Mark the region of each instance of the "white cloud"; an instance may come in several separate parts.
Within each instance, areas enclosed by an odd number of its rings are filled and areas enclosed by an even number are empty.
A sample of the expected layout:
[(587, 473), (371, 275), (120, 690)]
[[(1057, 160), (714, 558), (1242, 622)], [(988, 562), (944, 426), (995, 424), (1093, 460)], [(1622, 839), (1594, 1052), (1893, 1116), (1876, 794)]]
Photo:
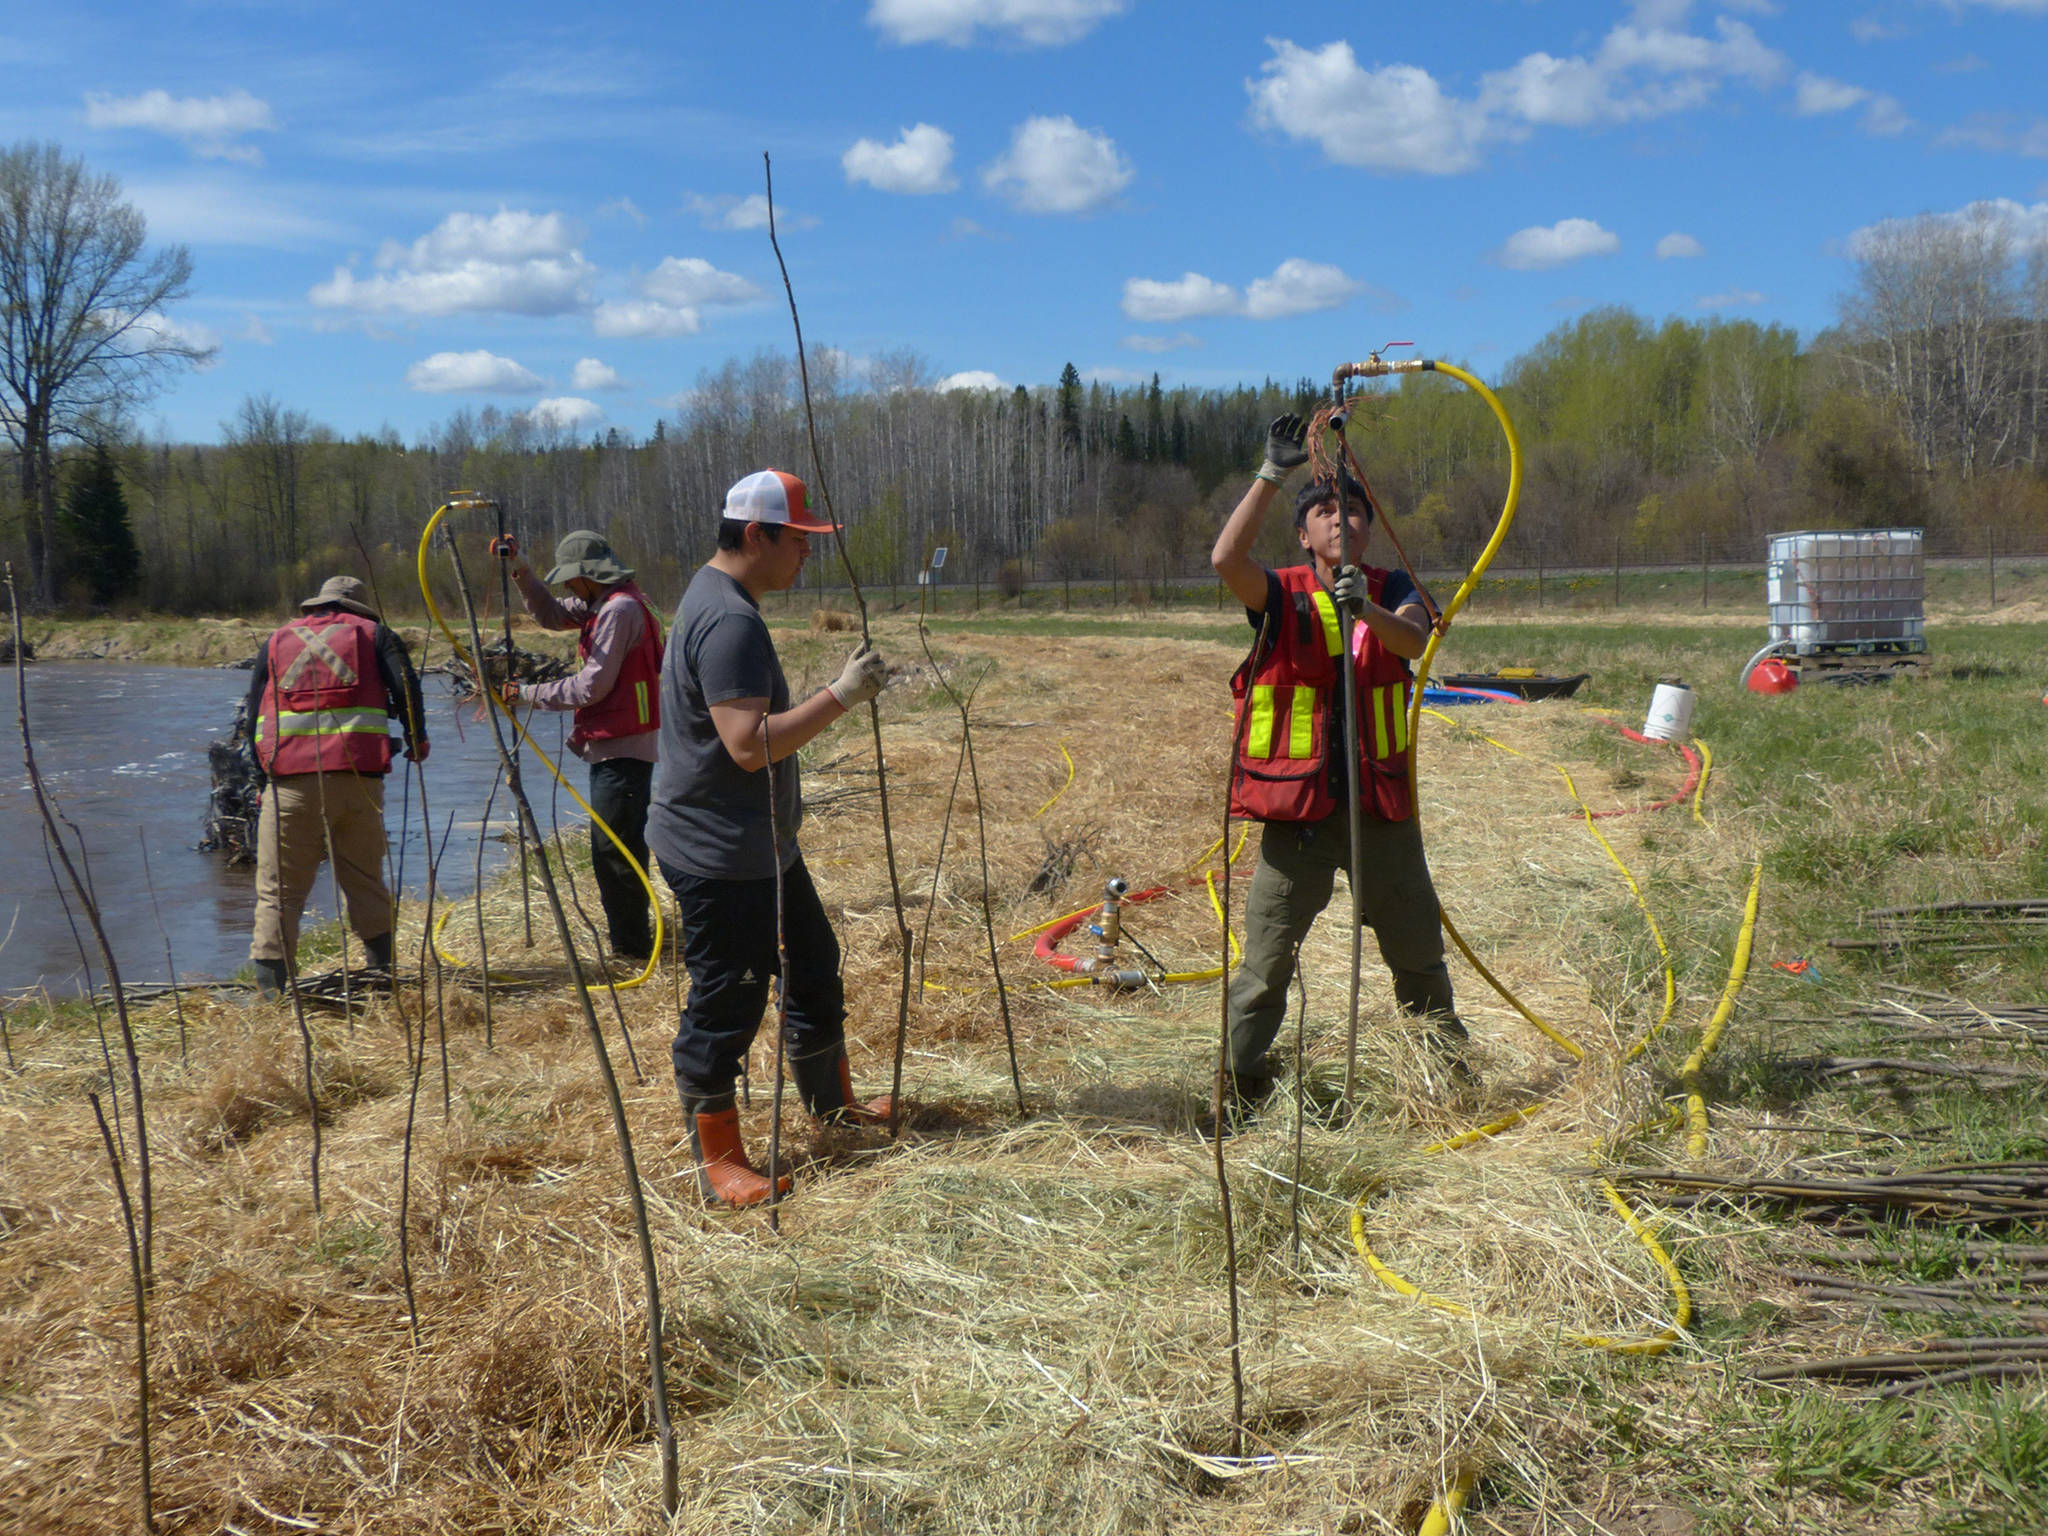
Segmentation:
[(1696, 300), (1696, 307), (1702, 310), (1715, 310), (1756, 307), (1764, 303), (1766, 297), (1763, 293), (1752, 290), (1735, 289), (1726, 292), (1702, 296)]
[(1795, 81), (1795, 111), (1802, 116), (1830, 114), (1846, 110), (1869, 98), (1871, 93), (1864, 88), (1803, 71)]
[(89, 92), (85, 96), (88, 127), (137, 128), (173, 137), (202, 158), (226, 159), (260, 166), (263, 157), (256, 148), (237, 142), (246, 133), (275, 131), (277, 125), (270, 104), (238, 87), (223, 95), (203, 98), (175, 98), (159, 89), (124, 98)]
[(981, 172), (984, 186), (1008, 199), (1016, 208), (1029, 213), (1072, 214), (1086, 212), (1109, 202), (1135, 179), (1135, 171), (1107, 134), (1079, 127), (1071, 117), (1030, 117), (1014, 131), (1009, 149)]
[(1362, 291), (1363, 286), (1335, 266), (1291, 257), (1280, 264), (1272, 275), (1254, 280), (1246, 289), (1244, 313), (1253, 320), (1277, 319), (1337, 308)]
[(702, 258), (665, 257), (655, 270), (641, 280), (640, 289), (646, 297), (677, 307), (736, 305), (759, 299), (762, 292), (746, 278), (718, 269)]
[(1379, 171), (1451, 174), (1476, 168), (1487, 142), (1520, 140), (1537, 126), (1591, 127), (1642, 120), (1699, 107), (1730, 79), (1761, 87), (1775, 83), (1789, 66), (1783, 55), (1764, 45), (1746, 23), (1717, 17), (1712, 36), (1680, 30), (1691, 7), (1682, 0), (1648, 0), (1636, 7), (1633, 21), (1614, 27), (1589, 57), (1529, 53), (1510, 67), (1482, 75), (1476, 95), (1467, 101), (1446, 93), (1428, 70), (1403, 63), (1366, 70), (1342, 40), (1312, 51), (1280, 38), (1267, 39), (1274, 56), (1262, 66), (1263, 79), (1246, 81), (1255, 124), (1319, 143), (1330, 161)]
[(331, 281), (314, 286), (308, 296), (315, 306), (370, 313), (439, 316), (461, 313), (509, 313), (543, 317), (581, 311), (589, 306), (588, 288), (597, 271), (575, 247), (573, 230), (560, 214), (539, 215), (503, 208), (488, 218), (457, 211), (408, 247), (386, 240), (376, 258), (377, 275), (361, 279), (350, 267), (336, 267)]
[(518, 394), (535, 392), (544, 386), (540, 377), (511, 359), (480, 349), (468, 352), (440, 352), (408, 367), (404, 381), (415, 391), (427, 393), (483, 393)]
[(1085, 35), (1102, 21), (1125, 10), (1130, 0), (872, 0), (867, 20), (896, 43), (909, 44), (939, 42), (964, 47), (981, 31), (1027, 45), (1052, 46), (1071, 42)]
[(985, 370), (967, 370), (942, 377), (934, 387), (940, 393), (955, 391), (996, 392), (1006, 392), (1014, 387), (993, 373)]
[(1893, 137), (1904, 133), (1913, 126), (1913, 122), (1896, 99), (1886, 94), (1873, 94), (1864, 112), (1862, 127), (1865, 132), (1877, 137)]
[(608, 339), (673, 338), (697, 334), (702, 328), (701, 314), (694, 308), (672, 306), (648, 300), (628, 300), (600, 303), (593, 312), (593, 325), (596, 336)]
[(954, 142), (950, 132), (922, 122), (902, 131), (893, 146), (863, 137), (843, 153), (841, 165), (849, 185), (865, 182), (880, 191), (902, 195), (928, 195), (952, 191), (958, 184), (950, 169)]
[[(210, 354), (216, 353), (222, 340), (218, 332), (201, 323), (184, 320), (155, 311), (138, 315), (122, 310), (110, 311), (109, 320), (126, 321), (130, 335), (147, 344), (176, 346)], [(218, 356), (209, 356), (196, 365), (202, 372), (217, 365)]]
[[(1954, 211), (1933, 216), (1937, 221), (1959, 226), (1971, 224), (1981, 219), (2003, 223), (2014, 245), (2022, 252), (2035, 250), (2048, 251), (2048, 200), (2026, 205), (2011, 198), (1976, 201)], [(1900, 228), (1903, 221), (1890, 220), (1862, 227), (1853, 232), (1844, 244), (1852, 259), (1859, 259), (1878, 241)], [(2048, 199), (2048, 183), (2041, 188), (2044, 199)]]
[(1673, 232), (1662, 237), (1656, 245), (1654, 254), (1658, 260), (1698, 258), (1705, 254), (1705, 249), (1701, 242), (1692, 235), (1680, 232)]
[[(724, 194), (713, 196), (690, 194), (685, 203), (706, 228), (724, 231), (766, 231), (770, 226), (768, 198), (762, 192), (746, 195)], [(814, 217), (781, 206), (775, 210), (774, 224), (777, 230), (815, 228), (819, 221)]]
[(1942, 147), (1970, 147), (1993, 153), (2008, 153), (2030, 158), (2048, 158), (2048, 118), (2035, 117), (2030, 120), (2008, 113), (1979, 113), (1965, 119), (1963, 123), (1942, 132), (1935, 142)]
[(1331, 162), (1374, 170), (1448, 174), (1472, 169), (1478, 162), (1477, 143), (1481, 128), (1476, 111), (1445, 96), (1427, 70), (1399, 64), (1368, 72), (1360, 67), (1348, 42), (1338, 41), (1312, 52), (1282, 39), (1267, 39), (1275, 55), (1262, 66), (1263, 79), (1248, 82), (1254, 123), (1294, 138), (1317, 140)]
[(245, 311), (242, 317), (243, 321), (242, 329), (237, 333), (237, 339), (244, 340), (257, 345), (269, 346), (274, 344), (275, 339), (271, 330), (258, 315), (253, 312)]
[(1008, 239), (1008, 237), (991, 230), (971, 218), (957, 217), (952, 221), (950, 228), (951, 237), (957, 239), (982, 238), (994, 240)]
[(1903, 22), (1887, 23), (1873, 16), (1863, 16), (1851, 21), (1848, 28), (1857, 42), (1867, 44), (1898, 39), (1910, 35), (1911, 27)]
[(1092, 384), (1123, 385), (1147, 384), (1151, 377), (1149, 373), (1112, 366), (1092, 368), (1081, 373), (1083, 380)]
[(607, 201), (599, 206), (597, 212), (600, 217), (616, 215), (626, 218), (639, 227), (645, 228), (647, 221), (647, 216), (629, 197), (621, 196)]
[(544, 398), (523, 414), (531, 424), (542, 429), (552, 428), (564, 431), (578, 431), (604, 418), (605, 412), (596, 402), (585, 399), (570, 396)]
[(1196, 317), (1238, 313), (1241, 301), (1235, 289), (1194, 272), (1186, 272), (1181, 279), (1169, 282), (1138, 278), (1126, 279), (1120, 307), (1126, 316), (1141, 323), (1170, 323)]
[(1119, 345), (1126, 349), (1155, 354), (1204, 346), (1203, 340), (1191, 333), (1183, 331), (1170, 336), (1135, 334), (1124, 337)]
[(1612, 254), (1620, 248), (1619, 238), (1593, 221), (1581, 218), (1566, 218), (1551, 226), (1533, 226), (1519, 231), (1509, 237), (1496, 257), (1499, 265), (1516, 270), (1540, 270), (1553, 268), (1592, 256)]
[(616, 370), (598, 359), (586, 357), (577, 360), (572, 371), (570, 383), (571, 388), (583, 391), (606, 391), (623, 389), (624, 384)]
[(299, 211), (300, 207), (326, 207), (319, 199), (332, 200), (332, 189), (305, 190), (272, 184), (255, 193), (238, 178), (203, 172), (189, 179), (163, 182), (135, 181), (127, 183), (124, 195), (145, 213), (151, 238), (190, 244), (197, 247), (238, 246), (277, 250), (304, 250), (361, 240), (361, 232), (322, 215)]

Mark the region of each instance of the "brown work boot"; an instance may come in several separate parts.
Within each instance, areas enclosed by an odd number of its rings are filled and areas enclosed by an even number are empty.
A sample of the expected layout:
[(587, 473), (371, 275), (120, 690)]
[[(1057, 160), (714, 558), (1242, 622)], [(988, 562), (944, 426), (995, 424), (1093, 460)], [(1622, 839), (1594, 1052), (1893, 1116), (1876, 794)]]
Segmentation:
[[(730, 1094), (711, 1099), (684, 1098), (685, 1115), (702, 1198), (737, 1208), (754, 1206), (770, 1199), (771, 1183), (749, 1163), (742, 1141), (737, 1112)], [(787, 1195), (792, 1184), (786, 1175), (778, 1180), (779, 1192)]]
[(886, 1094), (863, 1104), (854, 1097), (849, 1062), (843, 1047), (806, 1058), (792, 1057), (791, 1068), (801, 1099), (810, 1114), (828, 1126), (887, 1126), (893, 1117), (894, 1097)]

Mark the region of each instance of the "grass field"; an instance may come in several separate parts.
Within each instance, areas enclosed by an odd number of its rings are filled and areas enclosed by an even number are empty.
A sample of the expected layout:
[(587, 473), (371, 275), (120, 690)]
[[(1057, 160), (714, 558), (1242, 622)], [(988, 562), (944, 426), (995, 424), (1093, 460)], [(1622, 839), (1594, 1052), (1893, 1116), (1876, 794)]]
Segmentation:
[[(1110, 874), (1176, 893), (1130, 909), (1129, 929), (1175, 971), (1214, 966), (1221, 935), (1201, 874), (1220, 875), (1228, 678), (1247, 631), (1216, 613), (939, 615), (930, 638), (943, 677), (973, 684), (988, 880), (964, 783), (935, 873), (960, 727), (907, 618), (881, 619), (876, 637), (901, 670), (881, 703), (898, 861), (926, 987), (911, 1005), (904, 1137), (818, 1131), (790, 1104), (780, 1143), (798, 1178), (780, 1226), (698, 1205), (664, 1061), (679, 977), (600, 1000), (652, 1213), (684, 1497), (673, 1530), (791, 1532), (1412, 1532), (1445, 1489), (1470, 1481), (1465, 1527), (1490, 1532), (2035, 1532), (2048, 1522), (2048, 1394), (2042, 1375), (1970, 1379), (1885, 1401), (1858, 1383), (1758, 1379), (1784, 1364), (2043, 1331), (2042, 1232), (2024, 1222), (1973, 1227), (1938, 1209), (1851, 1226), (1761, 1199), (1683, 1203), (1655, 1184), (1624, 1187), (1690, 1295), (1683, 1328), (1670, 1276), (1600, 1195), (1595, 1166), (1785, 1180), (1947, 1164), (2048, 1162), (2039, 1032), (1924, 1031), (1892, 1005), (1939, 992), (1988, 1012), (2048, 1005), (2048, 930), (1971, 925), (1898, 951), (1830, 947), (1871, 938), (1870, 909), (2048, 895), (2048, 623), (1938, 621), (1922, 677), (1759, 698), (1735, 684), (1762, 626), (1671, 610), (1502, 621), (1482, 605), (1450, 632), (1438, 672), (1525, 665), (1592, 676), (1575, 701), (1424, 717), (1423, 818), (1443, 904), (1482, 962), (1585, 1057), (1574, 1061), (1453, 956), (1477, 1081), (1460, 1083), (1397, 1013), (1368, 942), (1357, 1099), (1343, 1104), (1347, 954), (1342, 891), (1302, 953), (1301, 1055), (1265, 1116), (1226, 1148), (1237, 1254), (1245, 1415), (1234, 1425), (1223, 1224), (1209, 1148), (1193, 1134), (1213, 1070), (1219, 999), (1213, 980), (1136, 993), (1051, 989), (1027, 939), (999, 945), (1026, 1106), (1019, 1114), (980, 923), (986, 888), (999, 940), (1096, 899)], [(541, 973), (539, 988), (495, 993), (487, 1026), (473, 970), (357, 1008), (312, 1015), (324, 1153), (319, 1214), (308, 1181), (312, 1136), (291, 1013), (225, 993), (186, 1003), (187, 1060), (168, 1004), (137, 1014), (157, 1183), (150, 1372), (158, 1522), (171, 1531), (660, 1531), (658, 1461), (646, 1412), (640, 1276), (608, 1114), (553, 943), (523, 951), (518, 890), (501, 886), (485, 905), (493, 964)], [(7, 1014), (12, 1065), (0, 1092), (0, 1510), (38, 1533), (135, 1528), (134, 1324), (118, 1209), (85, 1094), (106, 1079), (92, 1013), (19, 1005)], [(886, 1087), (896, 1023), (896, 937), (866, 729), (847, 721), (806, 750), (806, 854), (843, 936), (857, 1083)], [(1690, 682), (1713, 766), (1695, 816), (1679, 756), (1627, 740), (1589, 707), (1637, 726), (1656, 680)], [(1709, 1122), (1701, 1154), (1663, 1120), (1729, 980), (1753, 868), (1764, 871), (1751, 962), (1720, 1043), (1694, 1078)], [(795, 688), (832, 675), (848, 635), (793, 625), (777, 636)], [(749, 1145), (766, 1151), (773, 1063), (766, 1031), (753, 1058)], [(408, 1034), (427, 1028), (407, 1188)], [(1527, 1122), (1440, 1155), (1428, 1145), (1532, 1108)], [(1403, 1296), (1363, 1259), (1353, 1219), (1376, 1261), (1458, 1312)], [(476, 957), (475, 917), (465, 907), (442, 940), (459, 961)], [(411, 1328), (398, 1250), (401, 1202), (419, 1315)], [(1565, 775), (1598, 820), (1625, 878), (1566, 794)], [(1828, 1291), (1789, 1277), (1822, 1269), (1857, 1282)], [(1235, 864), (1234, 927), (1257, 835)], [(1828, 1075), (1842, 1058), (1912, 1064)]]

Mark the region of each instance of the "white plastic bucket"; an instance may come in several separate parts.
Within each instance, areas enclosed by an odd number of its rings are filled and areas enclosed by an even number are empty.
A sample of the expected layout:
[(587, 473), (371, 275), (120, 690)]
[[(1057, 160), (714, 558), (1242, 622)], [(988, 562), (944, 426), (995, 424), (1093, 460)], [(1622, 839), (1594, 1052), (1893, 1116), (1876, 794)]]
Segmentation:
[(1689, 733), (1696, 697), (1684, 684), (1659, 684), (1655, 688), (1642, 734), (1652, 739), (1669, 741), (1681, 739)]

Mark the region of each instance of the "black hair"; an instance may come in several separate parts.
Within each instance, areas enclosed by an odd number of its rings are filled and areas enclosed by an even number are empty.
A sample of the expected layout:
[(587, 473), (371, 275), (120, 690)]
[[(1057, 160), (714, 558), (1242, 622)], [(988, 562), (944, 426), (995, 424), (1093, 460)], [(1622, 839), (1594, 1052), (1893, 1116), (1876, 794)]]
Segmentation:
[(1376, 514), (1376, 505), (1370, 492), (1345, 466), (1339, 466), (1334, 484), (1330, 477), (1318, 477), (1307, 482), (1297, 495), (1294, 513), (1294, 526), (1297, 532), (1303, 528), (1308, 512), (1318, 505), (1333, 499), (1339, 489), (1347, 503), (1354, 498), (1365, 506), (1369, 525)]
[(770, 544), (779, 542), (783, 529), (783, 524), (759, 523), (749, 519), (735, 519), (721, 517), (717, 535), (717, 548), (722, 551), (734, 552), (743, 549), (746, 530), (751, 526), (759, 527)]

